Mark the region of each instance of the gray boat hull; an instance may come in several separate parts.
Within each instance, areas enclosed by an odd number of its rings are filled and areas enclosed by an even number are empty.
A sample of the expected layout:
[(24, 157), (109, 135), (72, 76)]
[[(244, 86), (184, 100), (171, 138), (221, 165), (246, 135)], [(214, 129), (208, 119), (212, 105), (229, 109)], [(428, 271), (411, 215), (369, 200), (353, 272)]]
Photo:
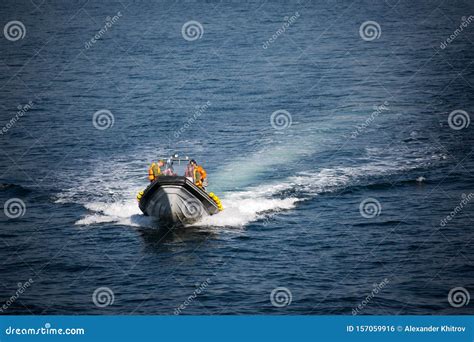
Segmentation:
[(184, 177), (172, 176), (160, 176), (145, 189), (144, 193), (139, 203), (140, 208), (144, 214), (153, 217), (161, 222), (174, 224), (178, 223), (183, 224), (191, 224), (200, 220), (203, 216), (217, 214), (218, 208), (214, 201), (208, 196), (206, 192)]

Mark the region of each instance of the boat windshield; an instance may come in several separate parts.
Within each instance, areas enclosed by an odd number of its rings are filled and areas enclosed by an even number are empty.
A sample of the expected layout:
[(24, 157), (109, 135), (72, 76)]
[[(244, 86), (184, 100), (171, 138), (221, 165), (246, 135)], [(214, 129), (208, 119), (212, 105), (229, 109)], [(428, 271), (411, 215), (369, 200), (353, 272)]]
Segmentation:
[(174, 168), (172, 163), (168, 163), (168, 161), (163, 168), (163, 175), (172, 176), (176, 175), (175, 172)]
[(189, 160), (185, 159), (174, 159), (169, 158), (168, 160), (167, 158), (165, 165), (163, 169), (163, 174), (166, 175), (171, 175), (184, 176), (186, 168), (189, 162)]

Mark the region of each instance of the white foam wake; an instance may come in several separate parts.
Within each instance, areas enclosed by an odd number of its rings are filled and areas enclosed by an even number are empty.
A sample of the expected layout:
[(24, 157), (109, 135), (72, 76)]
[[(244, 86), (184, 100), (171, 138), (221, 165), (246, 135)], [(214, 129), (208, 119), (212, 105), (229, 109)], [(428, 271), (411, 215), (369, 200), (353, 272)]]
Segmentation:
[(234, 227), (242, 227), (249, 223), (284, 210), (295, 208), (296, 202), (300, 199), (292, 197), (283, 199), (262, 198), (262, 197), (255, 196), (250, 193), (246, 196), (241, 193), (237, 193), (226, 196), (222, 201), (225, 210), (216, 215), (204, 217), (201, 221), (195, 224), (201, 226)]
[[(295, 207), (295, 203), (300, 199), (292, 197), (282, 199), (265, 197), (251, 191), (234, 192), (224, 196), (223, 195), (221, 200), (225, 210), (221, 212), (217, 215), (205, 217), (195, 225), (205, 226), (232, 227), (242, 227), (249, 223), (273, 214), (282, 210), (287, 210)], [(143, 215), (138, 207), (138, 204), (135, 198), (130, 198), (110, 203), (102, 202), (96, 202), (88, 203), (84, 205), (91, 213), (80, 219), (74, 224), (85, 226), (96, 224), (107, 223), (139, 227), (153, 227), (154, 223), (152, 219)]]
[[(408, 161), (403, 155), (397, 159), (394, 155), (389, 158), (377, 156), (376, 151), (371, 151), (370, 162), (363, 162), (353, 167), (342, 166), (298, 173), (293, 176), (273, 182), (267, 182), (256, 186), (243, 188), (237, 191), (228, 191), (224, 193), (215, 190), (216, 194), (220, 197), (225, 210), (216, 215), (203, 218), (197, 225), (225, 227), (241, 227), (257, 220), (266, 218), (282, 211), (295, 208), (299, 202), (309, 198), (313, 198), (321, 193), (343, 188), (355, 184), (366, 177), (381, 176), (404, 172), (419, 167), (424, 164), (427, 160), (423, 158), (412, 158)], [(58, 195), (58, 202), (69, 202), (82, 204), (89, 212), (75, 224), (85, 226), (96, 224), (108, 223), (131, 226), (153, 227), (155, 223), (149, 218), (144, 216), (139, 209), (135, 195), (146, 185), (146, 176), (142, 170), (146, 162), (120, 162), (115, 161), (109, 165), (102, 163), (100, 169), (95, 170), (90, 176), (76, 182), (73, 186)], [(107, 174), (107, 180), (98, 181), (105, 178), (103, 170), (121, 170)], [(210, 175), (211, 180), (215, 178)]]
[[(395, 163), (371, 163), (356, 167), (343, 167), (331, 169), (323, 169), (318, 172), (302, 172), (297, 175), (278, 182), (264, 184), (241, 191), (231, 192), (224, 194), (221, 199), (225, 210), (214, 216), (205, 217), (195, 225), (225, 227), (239, 227), (282, 211), (294, 208), (298, 202), (315, 196), (323, 192), (327, 192), (342, 188), (355, 182), (362, 177), (387, 175), (416, 167), (415, 165), (402, 165)], [(92, 212), (75, 223), (79, 225), (87, 225), (105, 223), (112, 223), (131, 226), (152, 226), (153, 222), (148, 218), (143, 216), (140, 211), (134, 195), (138, 190), (135, 186), (124, 199), (109, 202), (96, 202), (86, 203), (85, 207)], [(289, 190), (293, 193), (284, 197), (283, 193)]]
[[(133, 205), (127, 201), (118, 201), (120, 202), (106, 203), (96, 202), (85, 204), (85, 207), (93, 213), (88, 215), (76, 222), (77, 225), (89, 225), (99, 223), (118, 223), (133, 226), (139, 226), (140, 224), (131, 218), (142, 215), (136, 203)], [(147, 223), (146, 220), (142, 223)]]

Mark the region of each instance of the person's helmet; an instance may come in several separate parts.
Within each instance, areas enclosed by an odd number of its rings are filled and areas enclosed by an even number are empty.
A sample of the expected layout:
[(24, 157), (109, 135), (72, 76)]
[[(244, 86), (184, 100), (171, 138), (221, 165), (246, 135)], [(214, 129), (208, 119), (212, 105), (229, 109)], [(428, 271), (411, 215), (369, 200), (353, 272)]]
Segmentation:
[(197, 164), (196, 160), (195, 159), (191, 159), (190, 164)]

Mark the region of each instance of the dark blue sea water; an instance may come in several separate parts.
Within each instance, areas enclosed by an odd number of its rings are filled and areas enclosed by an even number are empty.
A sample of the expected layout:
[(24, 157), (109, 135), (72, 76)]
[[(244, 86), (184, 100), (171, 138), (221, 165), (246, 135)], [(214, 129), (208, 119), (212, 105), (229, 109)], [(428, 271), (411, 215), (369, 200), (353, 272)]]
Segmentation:
[[(4, 209), (0, 215), (0, 296), (3, 314), (348, 314), (412, 314), (473, 314), (467, 295), (474, 292), (473, 211), (473, 124), (468, 125), (474, 111), (474, 29), (472, 1), (342, 1), (249, 2), (35, 1), (2, 1), (0, 8), (1, 27), (18, 20), (19, 37), (4, 32), (0, 40), (0, 159), (0, 201)], [(175, 152), (196, 158), (209, 171), (209, 189), (221, 197), (226, 210), (191, 227), (163, 231), (141, 214), (134, 196), (147, 185), (148, 163)], [(183, 25), (191, 21), (194, 27), (182, 33)], [(368, 32), (359, 29), (366, 22)]]

